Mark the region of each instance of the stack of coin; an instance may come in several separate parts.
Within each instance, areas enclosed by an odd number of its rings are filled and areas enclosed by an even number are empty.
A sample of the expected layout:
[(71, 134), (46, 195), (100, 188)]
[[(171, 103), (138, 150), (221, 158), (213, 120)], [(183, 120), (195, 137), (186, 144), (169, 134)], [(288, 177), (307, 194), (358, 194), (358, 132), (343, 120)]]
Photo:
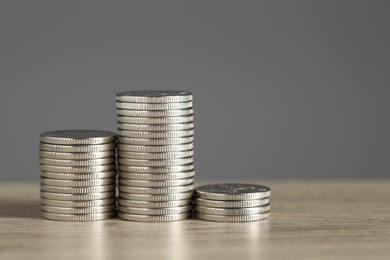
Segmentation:
[(225, 222), (243, 222), (264, 220), (264, 219), (268, 218), (270, 211), (270, 196), (271, 192), (269, 187), (260, 185), (242, 184), (217, 184), (198, 187), (195, 191), (195, 214), (197, 218), (208, 221)]
[(174, 221), (186, 219), (192, 216), (192, 204), (194, 173), (193, 154), (193, 138), (194, 130), (192, 100), (192, 93), (180, 91), (131, 91), (118, 93), (116, 97), (116, 105), (118, 117), (118, 145), (119, 183), (118, 216), (123, 219), (133, 221), (159, 222), (166, 221)]
[(41, 134), (40, 139), (41, 194), (41, 211), (42, 217), (50, 220), (71, 221), (90, 221), (107, 219), (115, 216), (116, 164), (115, 160), (116, 136), (114, 133), (102, 131), (84, 130), (70, 130), (66, 131), (54, 131)]

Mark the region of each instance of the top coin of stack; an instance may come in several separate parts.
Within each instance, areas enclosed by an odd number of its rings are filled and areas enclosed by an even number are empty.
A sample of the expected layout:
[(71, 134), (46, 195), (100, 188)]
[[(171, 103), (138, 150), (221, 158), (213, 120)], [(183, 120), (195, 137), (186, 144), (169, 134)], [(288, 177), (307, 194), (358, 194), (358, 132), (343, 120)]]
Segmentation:
[(215, 184), (198, 187), (195, 191), (195, 207), (196, 217), (203, 220), (221, 222), (242, 222), (263, 220), (268, 218), (270, 210), (270, 197), (271, 193), (270, 188), (262, 185), (244, 184)]
[(184, 91), (131, 91), (118, 93), (116, 97), (116, 105), (118, 117), (118, 136), (119, 190), (119, 209), (118, 216), (123, 219), (133, 221), (148, 221), (152, 222), (171, 221), (185, 219), (191, 217), (194, 174), (193, 155), (193, 138), (194, 130), (192, 100), (192, 94)]
[(106, 219), (115, 215), (115, 196), (116, 166), (115, 159), (116, 137), (114, 133), (104, 131), (84, 130), (68, 130), (66, 131), (54, 131), (41, 134), (40, 139), (41, 194), (41, 203), (42, 217), (53, 220), (68, 221), (89, 221)]

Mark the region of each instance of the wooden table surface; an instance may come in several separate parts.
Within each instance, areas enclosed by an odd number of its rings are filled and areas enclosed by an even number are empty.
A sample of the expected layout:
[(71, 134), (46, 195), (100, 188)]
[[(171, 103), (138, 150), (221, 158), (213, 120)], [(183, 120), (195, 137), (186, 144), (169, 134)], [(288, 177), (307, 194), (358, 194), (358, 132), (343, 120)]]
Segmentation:
[(390, 259), (390, 180), (373, 181), (355, 181), (265, 181), (260, 183), (271, 186), (272, 190), (270, 219), (262, 222), (240, 223), (216, 223), (197, 220), (189, 220), (167, 223), (145, 223), (129, 222), (117, 219), (96, 222), (80, 223), (58, 222), (40, 219), (39, 198), (39, 183), (0, 183), (0, 259), (8, 260), (15, 259), (73, 259), (164, 259), (177, 260), (206, 259)]

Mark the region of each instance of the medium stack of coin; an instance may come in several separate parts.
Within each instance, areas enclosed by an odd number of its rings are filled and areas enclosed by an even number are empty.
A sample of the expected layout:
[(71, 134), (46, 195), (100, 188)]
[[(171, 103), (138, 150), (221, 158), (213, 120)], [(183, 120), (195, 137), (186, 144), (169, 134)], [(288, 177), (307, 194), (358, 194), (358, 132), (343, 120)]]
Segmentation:
[(240, 184), (217, 184), (213, 185), (208, 185), (199, 187), (195, 189), (195, 196), (194, 200), (195, 204), (195, 216), (199, 219), (208, 221), (223, 222), (243, 222), (264, 220), (269, 217), (270, 211), (270, 198), (271, 192), (270, 188), (262, 185)]
[(131, 91), (118, 93), (116, 97), (116, 105), (118, 117), (118, 145), (119, 183), (118, 216), (123, 219), (133, 221), (158, 222), (183, 220), (192, 216), (192, 202), (194, 175), (193, 152), (193, 139), (194, 129), (192, 99), (192, 93), (180, 91)]
[(115, 160), (116, 136), (114, 133), (102, 131), (84, 130), (68, 130), (66, 131), (54, 131), (41, 134), (40, 139), (41, 197), (41, 213), (43, 218), (62, 221), (91, 221), (107, 219), (115, 216), (116, 164)]

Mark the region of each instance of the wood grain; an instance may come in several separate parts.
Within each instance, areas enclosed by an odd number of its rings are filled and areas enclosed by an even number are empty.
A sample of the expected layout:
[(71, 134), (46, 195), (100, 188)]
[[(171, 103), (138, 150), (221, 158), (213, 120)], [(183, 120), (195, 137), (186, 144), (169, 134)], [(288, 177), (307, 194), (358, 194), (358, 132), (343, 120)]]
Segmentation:
[(190, 220), (168, 223), (146, 223), (128, 222), (117, 219), (97, 222), (79, 223), (57, 222), (41, 219), (39, 207), (39, 183), (8, 183), (4, 182), (0, 184), (0, 259), (73, 259), (176, 259), (310, 259), (390, 259), (390, 181), (365, 181), (266, 181), (261, 183), (272, 187), (271, 208), (271, 217), (268, 221), (248, 223), (216, 223), (197, 220)]

